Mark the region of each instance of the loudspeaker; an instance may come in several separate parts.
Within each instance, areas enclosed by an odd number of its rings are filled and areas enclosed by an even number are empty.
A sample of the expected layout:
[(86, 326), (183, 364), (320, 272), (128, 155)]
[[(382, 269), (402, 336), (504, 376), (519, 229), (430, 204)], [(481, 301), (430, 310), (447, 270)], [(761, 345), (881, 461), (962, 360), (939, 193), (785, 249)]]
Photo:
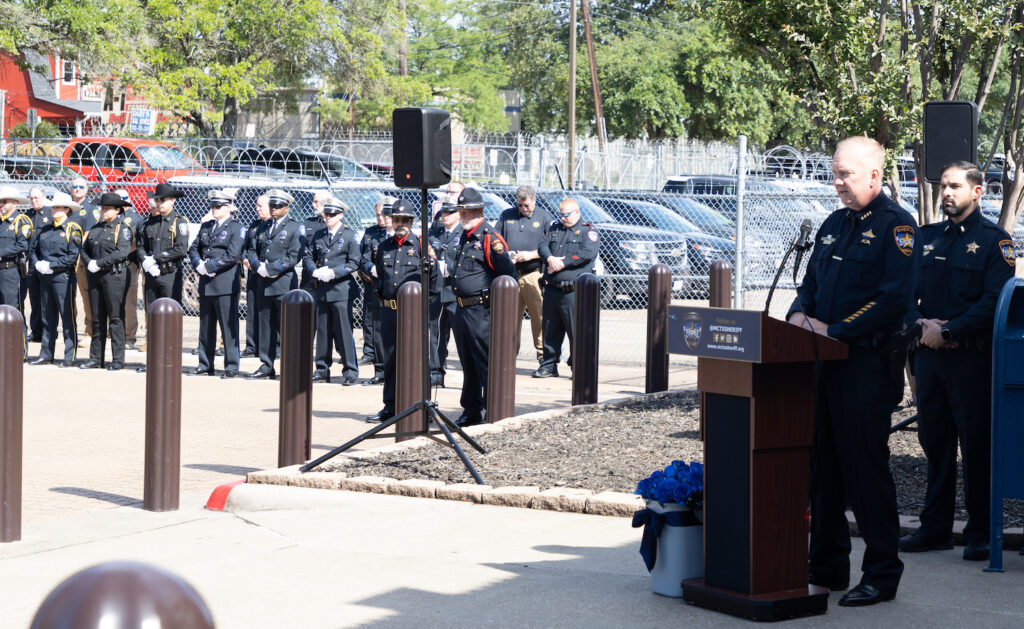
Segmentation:
[(952, 162), (962, 160), (975, 163), (977, 159), (978, 131), (978, 106), (972, 101), (932, 101), (924, 104), (923, 129), (924, 154), (923, 159), (924, 179), (933, 183), (940, 181), (943, 167)]
[(393, 173), (395, 186), (402, 188), (428, 188), (440, 186), (451, 182), (451, 134), (449, 113), (443, 109), (406, 107), (393, 110)]

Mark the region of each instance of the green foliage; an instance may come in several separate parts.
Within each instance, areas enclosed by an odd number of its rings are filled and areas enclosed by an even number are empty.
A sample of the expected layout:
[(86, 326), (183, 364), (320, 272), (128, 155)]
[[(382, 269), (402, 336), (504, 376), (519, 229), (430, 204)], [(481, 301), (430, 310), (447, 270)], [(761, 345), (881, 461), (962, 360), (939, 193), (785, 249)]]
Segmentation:
[(28, 124), (24, 122), (18, 124), (10, 128), (8, 132), (9, 136), (15, 138), (29, 138), (33, 137), (40, 138), (56, 138), (60, 137), (60, 132), (56, 124), (41, 119), (37, 124), (34, 135)]

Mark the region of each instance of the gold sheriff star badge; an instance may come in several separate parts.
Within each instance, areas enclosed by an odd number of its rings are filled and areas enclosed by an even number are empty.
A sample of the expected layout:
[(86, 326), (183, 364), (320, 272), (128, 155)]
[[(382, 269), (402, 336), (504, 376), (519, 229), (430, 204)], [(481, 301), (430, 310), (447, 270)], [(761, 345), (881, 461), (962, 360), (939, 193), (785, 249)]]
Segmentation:
[(972, 254), (977, 253), (977, 251), (979, 247), (978, 243), (977, 243), (973, 241), (972, 242), (967, 244), (967, 251)]

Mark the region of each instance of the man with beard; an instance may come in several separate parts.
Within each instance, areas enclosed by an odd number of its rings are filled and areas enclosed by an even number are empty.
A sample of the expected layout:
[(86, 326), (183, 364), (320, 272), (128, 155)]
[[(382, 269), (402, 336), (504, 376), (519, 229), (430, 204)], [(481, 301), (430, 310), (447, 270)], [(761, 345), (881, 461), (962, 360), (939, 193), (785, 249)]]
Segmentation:
[(907, 323), (921, 325), (921, 343), (914, 356), (919, 412), (918, 437), (928, 462), (926, 498), (918, 529), (899, 540), (900, 551), (909, 552), (951, 549), (956, 489), (958, 441), (962, 458), (965, 503), (967, 511), (965, 560), (980, 561), (989, 557), (991, 385), (991, 342), (995, 308), (1002, 286), (1014, 275), (1016, 258), (1013, 241), (1007, 233), (983, 216), (979, 207), (985, 175), (971, 162), (954, 162), (943, 169), (940, 186), (943, 211), (948, 220), (921, 228), (922, 255), (917, 290), (918, 306), (907, 315)]

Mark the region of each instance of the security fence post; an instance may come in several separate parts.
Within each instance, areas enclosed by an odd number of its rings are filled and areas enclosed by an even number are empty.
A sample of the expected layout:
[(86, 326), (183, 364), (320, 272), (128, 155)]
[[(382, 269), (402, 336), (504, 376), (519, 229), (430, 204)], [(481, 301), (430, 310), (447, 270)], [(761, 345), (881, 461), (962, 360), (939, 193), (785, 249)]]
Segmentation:
[(736, 209), (735, 281), (733, 291), (733, 302), (738, 309), (744, 309), (743, 274), (745, 251), (745, 234), (744, 202), (746, 182), (747, 158), (747, 138), (744, 134), (738, 136)]

